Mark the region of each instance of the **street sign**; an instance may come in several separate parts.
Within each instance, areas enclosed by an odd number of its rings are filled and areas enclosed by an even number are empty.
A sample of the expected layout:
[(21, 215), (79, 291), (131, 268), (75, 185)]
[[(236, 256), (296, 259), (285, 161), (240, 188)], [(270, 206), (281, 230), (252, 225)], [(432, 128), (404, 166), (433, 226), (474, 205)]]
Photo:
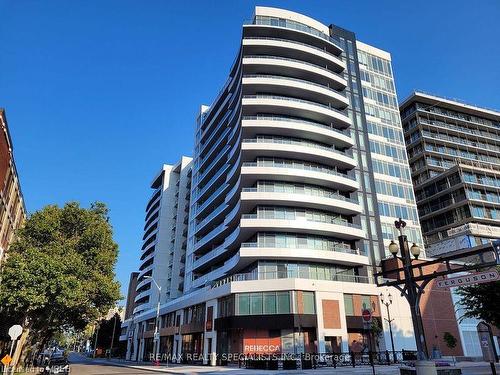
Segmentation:
[(469, 285), (481, 283), (485, 283), (495, 281), (500, 279), (498, 271), (493, 269), (493, 270), (482, 272), (478, 272), (456, 277), (443, 279), (437, 281), (437, 286), (440, 288), (449, 288)]
[(11, 338), (11, 340), (17, 340), (17, 339), (22, 333), (22, 327), (19, 325), (14, 325), (12, 326), (11, 326), (8, 332), (8, 333)]
[(487, 323), (481, 322), (477, 324), (477, 330), (483, 357), (484, 360), (488, 362), (496, 362), (497, 358), (496, 357), (495, 349), (492, 336), (491, 327)]
[(11, 356), (7, 354), (7, 355), (4, 356), (1, 361), (4, 366), (8, 366), (12, 360)]
[(362, 312), (362, 318), (364, 323), (371, 323), (372, 321), (372, 314), (370, 310), (366, 309), (365, 308)]
[(160, 334), (159, 332), (155, 332), (154, 335), (154, 341), (156, 341), (160, 340)]

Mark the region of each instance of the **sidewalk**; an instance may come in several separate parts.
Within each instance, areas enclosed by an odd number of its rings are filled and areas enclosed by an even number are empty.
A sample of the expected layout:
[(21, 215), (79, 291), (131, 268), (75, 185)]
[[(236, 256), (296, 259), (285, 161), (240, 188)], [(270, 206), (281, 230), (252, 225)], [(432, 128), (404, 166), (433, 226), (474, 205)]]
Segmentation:
[[(160, 373), (175, 374), (219, 374), (224, 373), (228, 375), (260, 374), (271, 375), (276, 375), (280, 374), (287, 375), (320, 374), (340, 374), (373, 375), (371, 366), (347, 367), (339, 367), (335, 368), (329, 367), (306, 370), (283, 370), (279, 371), (273, 370), (256, 370), (227, 366), (209, 366), (193, 365), (171, 364), (168, 366), (164, 363), (158, 366), (151, 364), (151, 362), (135, 362), (116, 359), (98, 359), (86, 358), (90, 361), (105, 364), (112, 364), (118, 366), (142, 370), (155, 371)], [(482, 374), (481, 370), (487, 370), (486, 374), (490, 373), (489, 369), (490, 365), (486, 362), (458, 362), (455, 367), (462, 369), (462, 374)], [(390, 366), (375, 366), (375, 374), (386, 375), (399, 375), (399, 365), (392, 365)], [(496, 368), (500, 373), (500, 364), (496, 364)]]
[[(319, 374), (331, 374), (334, 372), (340, 374), (354, 374), (358, 375), (373, 374), (371, 367), (367, 366), (358, 367), (354, 368), (350, 367), (339, 367), (335, 369), (331, 367), (303, 370), (258, 370), (241, 368), (229, 366), (209, 366), (193, 365), (171, 364), (167, 367), (163, 362), (160, 366), (153, 365), (149, 362), (133, 362), (121, 360), (117, 360), (95, 359), (94, 361), (101, 363), (110, 363), (114, 365), (142, 370), (156, 371), (161, 373), (176, 374), (203, 374), (207, 375), (212, 374), (243, 375), (252, 374), (279, 375), (277, 374), (288, 375)], [(395, 375), (399, 374), (399, 366), (375, 366), (375, 373), (382, 375)]]

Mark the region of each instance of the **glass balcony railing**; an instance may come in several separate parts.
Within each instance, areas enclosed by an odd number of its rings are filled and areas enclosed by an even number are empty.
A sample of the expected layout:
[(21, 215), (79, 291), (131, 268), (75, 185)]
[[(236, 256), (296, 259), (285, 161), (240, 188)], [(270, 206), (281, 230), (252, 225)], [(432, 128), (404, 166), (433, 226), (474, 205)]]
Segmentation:
[(227, 189), (227, 184), (224, 183), (212, 193), (210, 197), (200, 205), (196, 207), (195, 211), (195, 215), (202, 211), (210, 205), (220, 194), (226, 187)]
[(312, 63), (297, 59), (277, 56), (263, 55), (245, 55), (244, 58), (255, 58), (264, 59), (281, 60), (286, 61), (303, 64), (310, 66), (317, 69), (323, 70), (325, 73), (333, 75), (337, 77), (343, 81), (345, 81), (345, 78), (341, 75), (330, 70), (325, 68), (324, 66), (320, 66)]
[(248, 20), (243, 23), (249, 25), (260, 25), (280, 27), (291, 29), (307, 33), (323, 39), (334, 45), (341, 51), (342, 51), (341, 47), (336, 40), (332, 38), (328, 35), (316, 29), (301, 23), (294, 21), (280, 18), (261, 16), (257, 16), (252, 20)]
[(351, 138), (351, 133), (349, 129), (342, 130), (334, 128), (334, 127), (311, 121), (304, 120), (291, 117), (283, 116), (270, 116), (259, 115), (255, 116), (243, 116), (241, 120), (252, 120), (275, 121), (281, 121), (298, 123), (302, 124), (315, 126), (330, 130), (346, 136)]
[(310, 166), (297, 163), (286, 164), (282, 163), (278, 163), (270, 161), (263, 161), (261, 162), (244, 162), (241, 166), (254, 167), (265, 167), (284, 168), (288, 168), (302, 170), (317, 172), (333, 175), (348, 179), (356, 182), (355, 178), (328, 168), (316, 166)]
[(334, 153), (342, 156), (352, 158), (344, 152), (335, 149), (331, 147), (323, 146), (315, 144), (311, 142), (304, 142), (287, 139), (262, 138), (261, 138), (255, 139), (243, 139), (242, 143), (255, 143), (270, 144), (268, 143), (279, 144), (292, 145), (296, 146), (307, 147), (326, 151)]
[(266, 186), (247, 188), (242, 189), (243, 192), (262, 192), (266, 193), (271, 192), (293, 194), (322, 197), (331, 199), (335, 199), (344, 201), (356, 204), (360, 204), (357, 200), (348, 198), (342, 195), (326, 191), (322, 191), (320, 190), (316, 191), (304, 189), (301, 189), (294, 187), (290, 189), (286, 188), (285, 189), (271, 186)]
[(345, 253), (359, 255), (367, 255), (363, 253), (358, 249), (351, 249), (348, 245), (344, 246), (339, 246), (341, 245), (335, 246), (335, 245), (324, 247), (319, 248), (299, 246), (281, 246), (276, 243), (272, 244), (260, 242), (244, 242), (246, 243), (241, 243), (240, 247), (264, 248), (280, 248), (301, 249), (315, 251), (329, 251)]
[(347, 112), (338, 110), (331, 106), (311, 101), (291, 97), (274, 95), (244, 95), (243, 98), (254, 99), (269, 99), (287, 101), (293, 102), (297, 102), (311, 105), (320, 107), (337, 113), (346, 118), (347, 122), (350, 123), (350, 121), (348, 117)]
[(350, 223), (344, 219), (336, 219), (332, 218), (328, 220), (317, 220), (309, 218), (303, 216), (289, 215), (285, 215), (271, 214), (268, 212), (257, 212), (259, 213), (243, 214), (240, 216), (244, 219), (256, 219), (287, 220), (296, 220), (301, 222), (306, 221), (319, 223), (340, 225), (357, 229), (361, 229), (361, 226), (354, 224)]
[(279, 279), (295, 278), (319, 280), (345, 282), (358, 283), (373, 284), (375, 281), (373, 277), (352, 275), (339, 273), (327, 275), (320, 275), (309, 273), (305, 273), (293, 270), (287, 271), (256, 272), (241, 273), (232, 275), (220, 280), (216, 281), (212, 284), (212, 288), (215, 288), (231, 282), (248, 281), (260, 280)]
[(291, 77), (275, 75), (257, 74), (247, 74), (242, 77), (245, 78), (264, 78), (281, 80), (288, 81), (292, 81), (309, 85), (317, 87), (331, 92), (332, 94), (341, 96), (347, 100), (346, 95), (344, 91), (338, 91), (327, 86), (323, 85), (310, 81)]
[(340, 57), (325, 50), (321, 48), (308, 44), (297, 41), (280, 38), (266, 37), (245, 37), (244, 40), (268, 40), (275, 41), (283, 43), (287, 43), (294, 44), (307, 47), (325, 54), (328, 55), (335, 60), (337, 60), (339, 64), (343, 66), (344, 64)]

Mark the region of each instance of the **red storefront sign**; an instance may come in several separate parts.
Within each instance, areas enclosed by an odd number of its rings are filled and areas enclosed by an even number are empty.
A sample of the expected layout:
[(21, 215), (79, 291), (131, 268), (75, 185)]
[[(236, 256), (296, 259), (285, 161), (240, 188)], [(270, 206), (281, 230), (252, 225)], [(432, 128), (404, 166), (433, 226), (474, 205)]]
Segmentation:
[(244, 354), (272, 354), (281, 352), (281, 336), (270, 337), (268, 330), (255, 330), (245, 329), (243, 339), (243, 350)]

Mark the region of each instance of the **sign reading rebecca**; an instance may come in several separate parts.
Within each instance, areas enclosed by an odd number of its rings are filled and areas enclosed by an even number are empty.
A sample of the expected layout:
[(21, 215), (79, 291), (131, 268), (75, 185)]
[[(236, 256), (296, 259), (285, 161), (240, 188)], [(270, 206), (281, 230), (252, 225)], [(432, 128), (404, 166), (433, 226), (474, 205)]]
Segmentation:
[(437, 281), (437, 286), (441, 288), (449, 288), (470, 285), (474, 284), (490, 282), (495, 281), (500, 279), (499, 273), (495, 269), (490, 271), (474, 273), (462, 276), (450, 278), (443, 279)]

